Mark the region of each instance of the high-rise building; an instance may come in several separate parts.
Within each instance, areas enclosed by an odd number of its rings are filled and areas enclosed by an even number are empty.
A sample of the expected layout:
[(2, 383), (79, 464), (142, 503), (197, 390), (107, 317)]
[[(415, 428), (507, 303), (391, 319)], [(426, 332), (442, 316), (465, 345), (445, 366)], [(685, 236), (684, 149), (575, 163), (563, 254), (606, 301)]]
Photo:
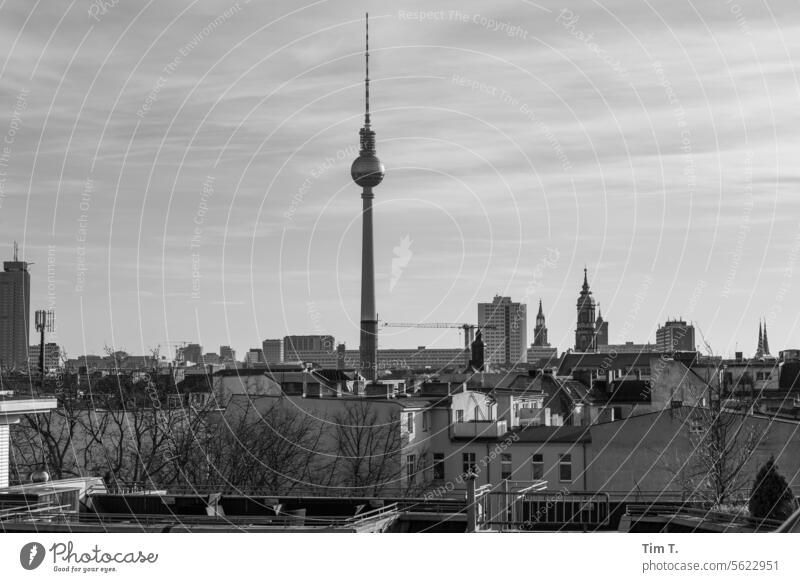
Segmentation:
[(582, 287), (577, 303), (577, 319), (576, 332), (575, 351), (580, 352), (596, 351), (596, 328), (595, 309), (596, 305), (589, 287), (588, 281), (587, 270), (584, 268), (584, 279)]
[(281, 339), (265, 339), (262, 343), (262, 347), (265, 359), (267, 363), (280, 363), (284, 361), (283, 340)]
[(203, 351), (201, 344), (188, 344), (185, 346), (178, 349), (178, 356), (176, 359), (185, 363), (197, 364), (202, 363)]
[(236, 352), (229, 346), (220, 346), (220, 359), (225, 362), (232, 362), (236, 361)]
[(384, 166), (376, 155), (375, 133), (371, 128), (369, 104), (369, 55), (368, 16), (367, 14), (366, 29), (365, 62), (366, 66), (365, 87), (365, 109), (364, 124), (360, 131), (360, 151), (358, 157), (351, 166), (351, 177), (357, 185), (362, 188), (362, 262), (361, 285), (360, 334), (360, 370), (363, 377), (370, 381), (376, 380), (378, 363), (377, 340), (377, 321), (374, 268), (373, 227), (373, 214), (372, 201), (374, 197), (373, 189), (382, 182), (385, 172)]
[(27, 262), (18, 260), (17, 246), (14, 242), (14, 256), (13, 261), (4, 261), (4, 270), (0, 275), (0, 368), (7, 369), (24, 368), (28, 362), (30, 310), (30, 276)]
[(682, 320), (668, 320), (664, 325), (659, 327), (656, 333), (656, 350), (660, 352), (687, 351), (696, 351), (694, 328)]
[(244, 361), (246, 365), (262, 364), (266, 363), (264, 358), (264, 354), (262, 349), (256, 348), (252, 348), (246, 352)]
[(502, 297), (498, 295), (494, 297), (492, 303), (478, 303), (478, 326), (483, 331), (484, 353), (484, 360), (490, 366), (509, 366), (526, 361), (527, 337), (527, 309), (525, 304), (513, 302), (510, 297)]

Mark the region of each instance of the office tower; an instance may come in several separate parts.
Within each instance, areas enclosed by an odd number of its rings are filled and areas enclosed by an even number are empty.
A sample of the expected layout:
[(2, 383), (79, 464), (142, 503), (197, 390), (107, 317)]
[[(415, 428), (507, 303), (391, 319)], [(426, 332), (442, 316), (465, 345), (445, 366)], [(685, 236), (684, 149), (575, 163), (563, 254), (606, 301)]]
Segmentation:
[(225, 362), (232, 362), (236, 360), (236, 352), (229, 346), (220, 346), (220, 359)]
[(478, 324), (482, 332), (484, 347), (484, 361), (491, 366), (509, 366), (526, 361), (527, 337), (527, 310), (525, 304), (513, 302), (510, 297), (502, 297), (498, 295), (494, 297), (492, 303), (478, 303)]
[(18, 260), (18, 248), (14, 242), (14, 254), (13, 261), (4, 261), (4, 271), (0, 274), (0, 369), (20, 369), (26, 367), (28, 360), (30, 309), (30, 276), (27, 262)]
[(262, 343), (262, 347), (265, 360), (268, 363), (280, 363), (284, 361), (283, 339), (265, 339)]
[(684, 320), (668, 320), (664, 325), (659, 327), (656, 333), (656, 350), (660, 352), (685, 351), (696, 351), (695, 338), (693, 325), (688, 325)]
[(203, 350), (201, 345), (197, 344), (187, 344), (182, 350), (183, 363), (191, 363), (195, 364), (202, 363)]

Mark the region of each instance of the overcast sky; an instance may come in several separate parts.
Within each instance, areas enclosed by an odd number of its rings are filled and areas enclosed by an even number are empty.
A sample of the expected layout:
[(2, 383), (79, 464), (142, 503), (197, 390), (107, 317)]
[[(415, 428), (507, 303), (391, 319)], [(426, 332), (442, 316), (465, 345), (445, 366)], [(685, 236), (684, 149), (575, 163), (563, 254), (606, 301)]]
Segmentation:
[[(100, 352), (105, 344), (137, 354), (176, 341), (200, 341), (208, 352), (228, 343), (240, 351), (288, 333), (329, 333), (357, 348), (360, 269), (360, 192), (348, 177), (363, 116), (363, 11), (370, 10), (373, 127), (387, 174), (375, 198), (376, 283), (379, 318), (385, 322), (475, 322), (478, 304), (499, 293), (529, 304), (528, 335), (531, 339), (536, 302), (543, 300), (552, 343), (564, 350), (574, 344), (575, 304), (585, 268), (614, 342), (654, 340), (657, 324), (677, 315), (696, 323), (715, 353), (754, 352), (759, 318), (767, 318), (772, 350), (800, 346), (795, 301), (800, 289), (800, 102), (796, 59), (800, 57), (800, 12), (796, 1), (594, 2), (313, 2), (115, 2), (10, 0), (0, 3), (0, 220), (2, 257), (10, 259), (15, 238), (31, 266), (33, 308), (52, 306), (58, 314), (56, 339), (71, 355)], [(382, 347), (459, 346), (459, 331), (389, 329), (381, 334)]]

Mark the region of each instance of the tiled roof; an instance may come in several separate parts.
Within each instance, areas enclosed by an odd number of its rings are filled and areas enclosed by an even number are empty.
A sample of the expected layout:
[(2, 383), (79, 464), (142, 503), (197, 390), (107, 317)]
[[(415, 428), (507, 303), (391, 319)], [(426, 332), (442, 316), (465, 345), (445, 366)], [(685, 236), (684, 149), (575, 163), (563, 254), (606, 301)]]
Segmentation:
[(532, 426), (513, 431), (519, 442), (566, 443), (591, 442), (590, 426)]
[(651, 358), (662, 356), (660, 352), (625, 352), (613, 353), (587, 352), (577, 352), (564, 354), (558, 372), (559, 376), (567, 376), (575, 370), (584, 369), (616, 369), (640, 367), (649, 367)]

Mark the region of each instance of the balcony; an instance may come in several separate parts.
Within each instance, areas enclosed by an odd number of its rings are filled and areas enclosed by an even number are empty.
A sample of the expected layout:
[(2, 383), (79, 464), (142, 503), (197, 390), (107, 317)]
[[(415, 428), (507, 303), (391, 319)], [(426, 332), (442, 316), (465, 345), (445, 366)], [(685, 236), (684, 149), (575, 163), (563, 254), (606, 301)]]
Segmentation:
[(456, 438), (474, 438), (478, 437), (487, 438), (497, 438), (506, 434), (507, 430), (507, 422), (504, 420), (481, 420), (477, 421), (453, 422), (453, 436)]

